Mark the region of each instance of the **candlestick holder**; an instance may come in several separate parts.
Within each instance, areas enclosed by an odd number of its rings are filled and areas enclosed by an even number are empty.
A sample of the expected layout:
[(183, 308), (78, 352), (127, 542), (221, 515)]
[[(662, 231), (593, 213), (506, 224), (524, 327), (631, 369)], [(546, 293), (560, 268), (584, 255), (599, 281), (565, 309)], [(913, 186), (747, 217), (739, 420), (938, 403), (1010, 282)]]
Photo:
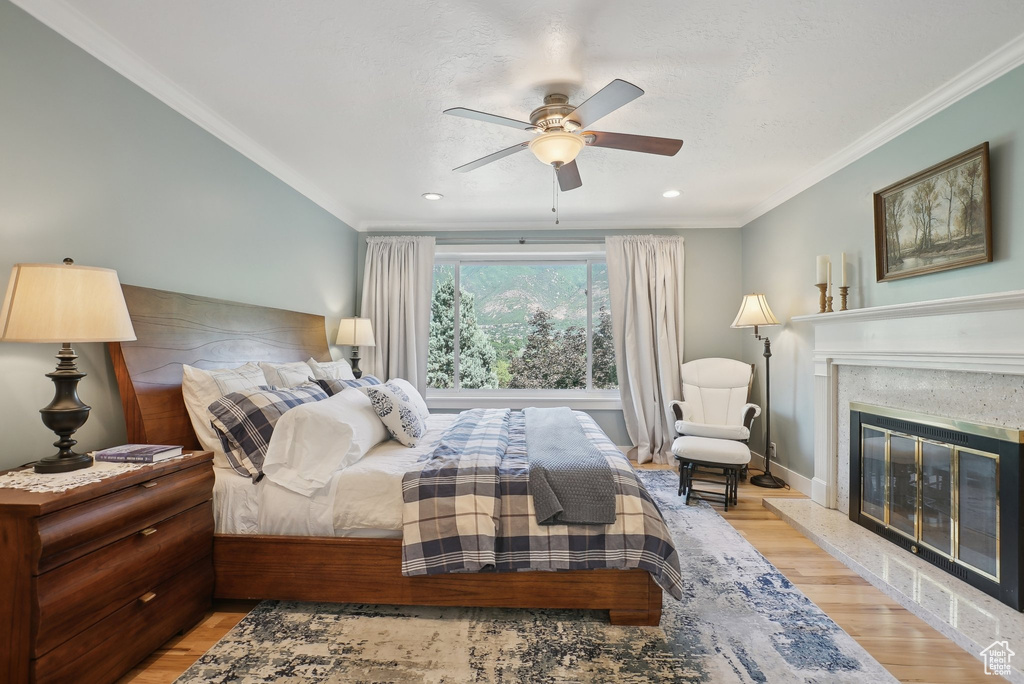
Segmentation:
[(840, 296), (840, 311), (844, 311), (848, 310), (847, 306), (849, 286), (839, 286)]
[(826, 298), (826, 307), (825, 312), (828, 313), (834, 312), (833, 305), (833, 299), (834, 299), (832, 295), (828, 295)]
[(826, 303), (827, 283), (819, 283), (815, 285), (819, 290), (819, 309), (818, 313), (826, 313)]

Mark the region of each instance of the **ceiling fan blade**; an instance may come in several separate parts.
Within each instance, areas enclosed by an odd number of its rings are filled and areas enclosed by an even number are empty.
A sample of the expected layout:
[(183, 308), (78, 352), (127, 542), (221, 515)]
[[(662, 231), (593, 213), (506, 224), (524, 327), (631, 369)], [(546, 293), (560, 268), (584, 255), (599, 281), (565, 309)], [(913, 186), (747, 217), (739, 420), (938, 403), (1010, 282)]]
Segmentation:
[(636, 86), (620, 79), (615, 79), (576, 108), (566, 119), (578, 122), (581, 128), (587, 127), (596, 121), (644, 94), (643, 90)]
[(466, 172), (474, 170), (484, 165), (498, 160), (515, 153), (529, 146), (529, 142), (524, 142), (519, 144), (509, 147), (453, 169), (453, 171)]
[(578, 188), (582, 186), (582, 182), (576, 161), (557, 167), (556, 174), (560, 190), (563, 192)]
[(442, 113), (495, 124), (507, 126), (523, 130), (531, 130), (534, 128), (533, 124), (496, 115), (459, 107), (446, 110)]
[(648, 136), (592, 131), (587, 131), (583, 134), (585, 138), (593, 135), (593, 141), (586, 143), (590, 146), (609, 148), (668, 156), (673, 156), (680, 150), (683, 144), (683, 140)]

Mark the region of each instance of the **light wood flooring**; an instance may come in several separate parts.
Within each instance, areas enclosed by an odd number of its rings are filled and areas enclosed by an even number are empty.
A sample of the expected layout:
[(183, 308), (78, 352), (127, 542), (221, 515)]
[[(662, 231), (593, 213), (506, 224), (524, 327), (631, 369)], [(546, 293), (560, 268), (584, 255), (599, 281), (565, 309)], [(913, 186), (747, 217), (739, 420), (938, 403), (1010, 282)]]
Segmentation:
[[(763, 507), (761, 498), (770, 496), (803, 497), (799, 492), (785, 490), (765, 490), (741, 481), (738, 494), (739, 504), (725, 513), (718, 503), (715, 507), (749, 542), (900, 681), (916, 682), (969, 684), (1004, 680), (985, 675), (981, 661), (966, 652), (895, 602)], [(237, 623), (258, 602), (234, 601), (217, 601), (212, 609), (196, 627), (167, 643), (121, 680), (122, 684), (163, 684), (172, 682)]]

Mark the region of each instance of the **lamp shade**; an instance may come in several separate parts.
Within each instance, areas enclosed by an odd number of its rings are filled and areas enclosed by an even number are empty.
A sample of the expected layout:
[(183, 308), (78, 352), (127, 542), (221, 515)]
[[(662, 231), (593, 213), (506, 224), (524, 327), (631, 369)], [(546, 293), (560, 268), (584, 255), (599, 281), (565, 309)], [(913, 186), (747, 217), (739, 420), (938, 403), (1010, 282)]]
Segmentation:
[(583, 138), (577, 134), (558, 131), (554, 131), (540, 134), (529, 143), (530, 149), (537, 159), (546, 164), (568, 164), (574, 160), (585, 145)]
[(116, 271), (110, 269), (80, 266), (66, 260), (64, 264), (16, 264), (13, 268), (0, 315), (0, 340), (15, 342), (103, 342), (136, 340), (135, 334)]
[(764, 294), (753, 293), (744, 296), (739, 310), (731, 326), (735, 328), (742, 328), (778, 325), (780, 324), (769, 307)]
[(364, 346), (375, 347), (375, 342), (371, 321), (367, 318), (347, 318), (341, 320), (336, 343), (339, 345), (354, 346)]

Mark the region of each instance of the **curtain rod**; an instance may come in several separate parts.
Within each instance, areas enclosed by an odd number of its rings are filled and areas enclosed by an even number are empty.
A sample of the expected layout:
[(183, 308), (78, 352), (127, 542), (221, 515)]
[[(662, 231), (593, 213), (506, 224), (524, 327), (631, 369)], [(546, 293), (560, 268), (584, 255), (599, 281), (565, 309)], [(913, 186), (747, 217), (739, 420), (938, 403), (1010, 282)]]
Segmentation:
[(605, 238), (583, 237), (574, 238), (570, 237), (555, 238), (551, 237), (522, 237), (518, 238), (500, 237), (484, 237), (482, 238), (436, 238), (436, 244), (459, 245), (500, 244), (604, 244)]

